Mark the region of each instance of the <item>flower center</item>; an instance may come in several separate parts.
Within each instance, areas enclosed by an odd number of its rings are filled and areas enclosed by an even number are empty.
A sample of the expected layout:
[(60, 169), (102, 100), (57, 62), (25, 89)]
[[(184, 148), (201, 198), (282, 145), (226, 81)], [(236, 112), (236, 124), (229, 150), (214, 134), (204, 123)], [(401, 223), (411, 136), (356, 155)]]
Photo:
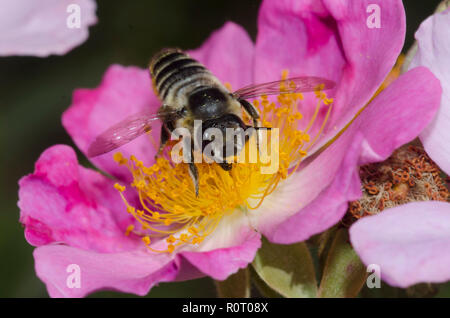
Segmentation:
[[(247, 160), (252, 153), (249, 148), (255, 143), (256, 136), (252, 136), (246, 144), (243, 153), (245, 158), (234, 163), (231, 170), (225, 171), (216, 163), (196, 163), (199, 179), (199, 194), (197, 198), (188, 170), (188, 165), (184, 163), (176, 164), (170, 160), (171, 147), (167, 147), (164, 155), (157, 159), (156, 163), (149, 167), (144, 166), (142, 162), (133, 156), (128, 159), (124, 158), (121, 153), (115, 153), (114, 158), (118, 164), (126, 166), (134, 177), (131, 185), (139, 194), (140, 208), (131, 205), (123, 195), (125, 187), (116, 183), (115, 187), (120, 193), (127, 209), (141, 225), (143, 240), (151, 250), (158, 252), (173, 252), (177, 246), (185, 244), (198, 244), (214, 231), (225, 215), (248, 209), (257, 209), (267, 196), (275, 190), (280, 181), (289, 177), (298, 167), (301, 161), (320, 136), (330, 115), (333, 100), (327, 98), (321, 87), (316, 87), (314, 100), (315, 108), (311, 106), (300, 93), (287, 93), (290, 83), (286, 80), (288, 73), (283, 71), (280, 93), (273, 102), (266, 95), (252, 102), (259, 111), (262, 125), (272, 130), (264, 130), (268, 137), (261, 141), (259, 146), (276, 152), (269, 155), (278, 162), (278, 170), (267, 173), (267, 169), (272, 163), (264, 159), (258, 150), (256, 161)], [(150, 247), (151, 238), (164, 237), (168, 249), (156, 250)], [(305, 120), (301, 110), (309, 111), (310, 120)], [(127, 228), (127, 234), (134, 231), (134, 225)], [(243, 116), (244, 122), (251, 123), (244, 112)], [(274, 140), (271, 136), (276, 133), (279, 138)]]
[(444, 182), (439, 168), (429, 157), (422, 148), (410, 145), (398, 149), (384, 162), (365, 165), (360, 168), (360, 174), (362, 185), (362, 198), (357, 201), (350, 202), (347, 214), (342, 224), (347, 225), (351, 224), (362, 217), (379, 213), (385, 209), (413, 202), (433, 200), (447, 202), (450, 197), (449, 192)]

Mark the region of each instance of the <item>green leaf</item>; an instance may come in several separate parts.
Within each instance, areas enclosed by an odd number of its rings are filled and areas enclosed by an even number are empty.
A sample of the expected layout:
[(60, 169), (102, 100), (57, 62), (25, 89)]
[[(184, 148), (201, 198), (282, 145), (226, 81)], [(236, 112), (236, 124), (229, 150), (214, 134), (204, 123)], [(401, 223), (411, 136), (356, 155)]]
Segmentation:
[(251, 281), (255, 287), (261, 295), (262, 296), (266, 298), (282, 298), (282, 296), (274, 290), (267, 285), (259, 276), (254, 269), (253, 266), (249, 266), (249, 269)]
[(334, 239), (337, 232), (337, 226), (335, 226), (320, 234), (318, 241), (318, 249), (319, 265), (319, 269), (320, 273), (323, 273), (323, 270), (325, 266), (326, 260), (333, 242), (334, 242)]
[(435, 295), (435, 297), (440, 298), (450, 298), (450, 282), (445, 282), (447, 283), (438, 284), (439, 291), (438, 294)]
[(281, 245), (270, 243), (264, 237), (262, 240), (262, 246), (258, 251), (252, 264), (255, 271), (261, 279), (266, 284), (272, 289), (284, 297), (315, 297), (317, 290), (317, 284), (315, 276), (315, 271), (310, 253), (305, 243), (300, 243), (289, 245)]
[(250, 297), (250, 285), (249, 272), (247, 268), (241, 269), (236, 273), (230, 276), (224, 281), (215, 281), (218, 296), (222, 298), (246, 298)]
[(327, 257), (318, 294), (319, 297), (356, 297), (363, 286), (366, 280), (367, 275), (366, 268), (352, 248), (348, 240), (348, 233), (346, 229), (339, 229), (335, 236)]

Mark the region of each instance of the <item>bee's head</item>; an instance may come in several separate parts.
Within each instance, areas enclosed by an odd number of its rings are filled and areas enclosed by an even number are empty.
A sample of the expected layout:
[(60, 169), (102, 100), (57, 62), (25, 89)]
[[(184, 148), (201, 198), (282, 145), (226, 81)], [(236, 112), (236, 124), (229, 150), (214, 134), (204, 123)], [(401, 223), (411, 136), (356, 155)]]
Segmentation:
[(226, 170), (231, 170), (231, 165), (226, 163), (227, 162), (226, 158), (239, 155), (239, 154), (244, 147), (248, 137), (245, 133), (247, 126), (238, 115), (231, 114), (227, 114), (221, 117), (207, 120), (202, 123), (202, 146), (203, 154), (217, 162), (222, 163), (221, 166)]

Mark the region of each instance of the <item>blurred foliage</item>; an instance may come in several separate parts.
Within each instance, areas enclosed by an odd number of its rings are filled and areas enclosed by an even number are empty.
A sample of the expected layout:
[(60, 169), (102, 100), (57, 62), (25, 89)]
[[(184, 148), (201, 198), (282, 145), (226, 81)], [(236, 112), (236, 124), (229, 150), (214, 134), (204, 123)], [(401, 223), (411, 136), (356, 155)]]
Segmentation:
[[(108, 66), (114, 63), (144, 67), (148, 64), (150, 58), (159, 48), (174, 46), (186, 49), (199, 47), (212, 31), (222, 26), (226, 21), (231, 20), (243, 26), (255, 40), (257, 12), (261, 0), (209, 0), (129, 1), (109, 0), (98, 2), (98, 24), (90, 28), (90, 37), (85, 43), (64, 56), (53, 56), (48, 58), (20, 57), (0, 58), (0, 168), (0, 258), (0, 297), (43, 297), (47, 295), (45, 287), (35, 275), (32, 254), (33, 248), (25, 241), (22, 228), (18, 222), (19, 211), (17, 207), (17, 182), (23, 175), (32, 172), (35, 161), (43, 150), (54, 144), (61, 143), (74, 145), (62, 127), (60, 121), (61, 114), (70, 105), (72, 92), (77, 87), (96, 87)], [(150, 291), (149, 297), (215, 297), (214, 285), (208, 277), (198, 280), (179, 283), (164, 283)], [(413, 44), (413, 35), (422, 20), (432, 13), (439, 1), (435, 0), (426, 2), (407, 0), (405, 3), (408, 27), (406, 48)], [(124, 294), (109, 292), (99, 292), (92, 297), (116, 297)], [(82, 155), (78, 152), (81, 164), (90, 165)], [(438, 296), (445, 290), (450, 296), (450, 288), (443, 288)]]

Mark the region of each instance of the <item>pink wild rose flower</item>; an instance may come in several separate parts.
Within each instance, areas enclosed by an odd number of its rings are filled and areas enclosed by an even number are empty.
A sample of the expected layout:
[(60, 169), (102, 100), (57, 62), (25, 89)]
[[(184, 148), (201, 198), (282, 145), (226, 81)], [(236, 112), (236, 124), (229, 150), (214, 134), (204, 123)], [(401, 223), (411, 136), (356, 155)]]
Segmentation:
[[(450, 204), (445, 202), (429, 201), (431, 202), (415, 202), (393, 208), (374, 216), (364, 218), (354, 224), (350, 229), (351, 241), (355, 249), (365, 264), (379, 264), (381, 272), (381, 278), (392, 286), (407, 287), (414, 284), (425, 282), (438, 283), (450, 280)], [(439, 109), (435, 117), (419, 136), (425, 149), (430, 156), (446, 174), (450, 175), (450, 64), (449, 60), (450, 48), (450, 9), (440, 13), (436, 13), (424, 21), (415, 35), (418, 45), (418, 49), (409, 67), (411, 69), (423, 66), (428, 67), (440, 81), (443, 91)]]
[(0, 0), (0, 56), (23, 55), (28, 55), (42, 57), (46, 57), (52, 54), (62, 55), (84, 42), (88, 37), (88, 28), (97, 22), (97, 18), (95, 14), (96, 4), (94, 0), (42, 0), (38, 1), (20, 0)]
[[(441, 90), (439, 82), (425, 67), (418, 67), (406, 73), (379, 94), (338, 138), (334, 138), (369, 101), (392, 68), (402, 47), (405, 34), (405, 16), (401, 0), (382, 3), (383, 28), (371, 29), (366, 27), (367, 5), (382, 1), (335, 1), (263, 0), (259, 14), (257, 39), (255, 45), (242, 28), (230, 22), (212, 34), (200, 48), (188, 53), (207, 67), (223, 82), (236, 89), (249, 84), (278, 80), (285, 69), (292, 76), (317, 76), (335, 81), (336, 88), (323, 92), (285, 95), (255, 103), (273, 127), (279, 127), (275, 114), (279, 108), (279, 117), (290, 124), (280, 130), (280, 148), (287, 152), (280, 155), (280, 171), (265, 177), (251, 171), (247, 164), (236, 165), (236, 178), (219, 175), (213, 166), (199, 165), (201, 171), (208, 171), (214, 177), (207, 188), (200, 186), (200, 196), (196, 200), (191, 184), (177, 181), (170, 173), (186, 173), (180, 166), (171, 169), (167, 160), (154, 161), (156, 148), (147, 137), (141, 137), (120, 148), (121, 155), (107, 154), (90, 159), (96, 167), (114, 177), (110, 179), (97, 172), (79, 165), (74, 150), (61, 144), (47, 149), (37, 161), (34, 173), (20, 180), (19, 207), (27, 241), (37, 247), (34, 252), (37, 274), (53, 297), (79, 297), (100, 289), (111, 289), (144, 295), (157, 283), (207, 276), (221, 280), (250, 264), (260, 246), (261, 234), (276, 243), (291, 243), (305, 240), (337, 223), (346, 212), (347, 202), (360, 197), (359, 165), (386, 159), (397, 147), (414, 139), (431, 121), (439, 105)], [(157, 110), (161, 103), (152, 91), (148, 70), (114, 65), (107, 70), (99, 87), (92, 89), (79, 89), (74, 92), (72, 106), (63, 114), (63, 125), (84, 155), (96, 136), (128, 115), (147, 110)], [(76, 263), (81, 270), (81, 288), (68, 288), (66, 267)], [(179, 225), (183, 229), (175, 233), (166, 232), (159, 237), (148, 229), (155, 225)], [(160, 128), (157, 123), (149, 138), (158, 142)], [(161, 171), (164, 181), (155, 177), (154, 171)], [(126, 201), (127, 207), (114, 187), (115, 183)], [(163, 195), (169, 188), (174, 191), (174, 197)], [(294, 173), (291, 167), (295, 162), (301, 162)], [(298, 111), (291, 113), (293, 103)], [(157, 207), (141, 206), (143, 202)]]

